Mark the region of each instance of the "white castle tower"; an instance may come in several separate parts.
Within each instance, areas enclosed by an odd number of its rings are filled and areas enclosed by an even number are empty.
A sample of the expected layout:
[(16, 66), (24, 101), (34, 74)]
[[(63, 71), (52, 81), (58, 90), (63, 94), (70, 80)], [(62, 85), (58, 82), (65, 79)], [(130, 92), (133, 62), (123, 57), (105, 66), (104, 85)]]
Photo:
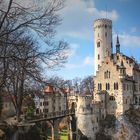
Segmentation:
[(108, 19), (99, 19), (94, 22), (94, 41), (95, 53), (94, 57), (95, 61), (95, 74), (96, 72), (97, 70), (98, 72), (98, 69), (107, 56), (110, 57), (112, 53), (112, 21)]

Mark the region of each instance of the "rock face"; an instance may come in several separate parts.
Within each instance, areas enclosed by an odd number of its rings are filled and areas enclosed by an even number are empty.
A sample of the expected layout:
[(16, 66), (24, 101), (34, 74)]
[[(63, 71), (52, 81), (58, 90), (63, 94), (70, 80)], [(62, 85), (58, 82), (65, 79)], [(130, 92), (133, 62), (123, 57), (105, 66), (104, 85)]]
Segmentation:
[(95, 134), (94, 135), (93, 131), (92, 127), (93, 129), (92, 119), (92, 115), (87, 115), (79, 114), (78, 117), (77, 122), (77, 126), (81, 131), (83, 134), (84, 135), (88, 137), (89, 139), (93, 139), (94, 140), (93, 137)]
[(93, 121), (92, 105), (91, 104), (92, 100), (92, 96), (90, 95), (82, 95), (78, 97), (77, 109), (76, 113), (77, 121), (77, 126), (79, 130), (80, 130), (83, 135), (84, 135), (89, 139), (94, 140), (94, 136), (95, 136), (93, 129), (93, 124), (92, 119)]
[(93, 119), (93, 115), (91, 114), (87, 114), (79, 113), (77, 117), (77, 125), (83, 135), (88, 136), (86, 137), (90, 140), (140, 140), (140, 110), (138, 109), (130, 109), (122, 115), (117, 116), (111, 115), (107, 115), (105, 119), (99, 121), (99, 131), (93, 131), (94, 122), (92, 121)]
[(138, 110), (129, 110), (124, 114), (117, 117), (113, 116), (107, 116), (106, 119), (102, 121), (100, 125), (100, 129), (98, 133), (96, 135), (96, 140), (103, 140), (101, 139), (108, 140), (139, 140), (140, 138), (140, 111)]

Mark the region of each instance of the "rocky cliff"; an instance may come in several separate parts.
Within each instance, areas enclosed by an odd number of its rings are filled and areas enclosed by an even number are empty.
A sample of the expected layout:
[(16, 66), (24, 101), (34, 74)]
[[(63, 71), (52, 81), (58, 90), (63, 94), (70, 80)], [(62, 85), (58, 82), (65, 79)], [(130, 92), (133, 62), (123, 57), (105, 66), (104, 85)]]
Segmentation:
[(122, 115), (116, 117), (111, 115), (106, 117), (106, 119), (100, 122), (100, 129), (98, 133), (96, 135), (96, 140), (140, 140), (140, 110), (138, 109), (134, 110), (133, 108), (133, 110), (129, 110)]
[(82, 133), (83, 135), (87, 136), (89, 140), (140, 140), (140, 109), (130, 109), (122, 115), (116, 116), (111, 115), (107, 115), (107, 117), (103, 120), (99, 122), (99, 132), (98, 132), (95, 134), (93, 130), (93, 125), (95, 124), (92, 124), (92, 115), (85, 115), (87, 116), (80, 114), (78, 116), (78, 120), (77, 125), (78, 123), (78, 128)]

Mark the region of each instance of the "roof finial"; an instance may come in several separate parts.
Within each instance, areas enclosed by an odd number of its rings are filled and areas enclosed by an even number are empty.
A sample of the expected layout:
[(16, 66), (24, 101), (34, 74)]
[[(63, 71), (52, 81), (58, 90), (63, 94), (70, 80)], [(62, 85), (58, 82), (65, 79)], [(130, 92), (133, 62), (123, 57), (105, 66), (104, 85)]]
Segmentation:
[(116, 53), (120, 53), (120, 47), (119, 38), (117, 34), (116, 48)]

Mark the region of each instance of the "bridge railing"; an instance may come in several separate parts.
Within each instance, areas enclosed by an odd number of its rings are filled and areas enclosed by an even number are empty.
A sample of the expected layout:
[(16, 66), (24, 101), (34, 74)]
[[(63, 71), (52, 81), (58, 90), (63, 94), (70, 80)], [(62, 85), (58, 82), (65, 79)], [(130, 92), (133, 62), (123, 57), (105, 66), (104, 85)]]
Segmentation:
[(47, 113), (43, 114), (43, 117), (46, 118), (53, 118), (63, 116), (71, 115), (75, 113), (75, 111), (73, 110), (61, 110), (63, 111), (59, 111)]
[(29, 121), (27, 122), (30, 123), (37, 122), (47, 120), (51, 119), (50, 120), (52, 119), (59, 118), (71, 115), (74, 115), (75, 114), (75, 110), (64, 110), (62, 111), (52, 112), (40, 115), (33, 116), (35, 117), (33, 118), (26, 118), (25, 120)]

